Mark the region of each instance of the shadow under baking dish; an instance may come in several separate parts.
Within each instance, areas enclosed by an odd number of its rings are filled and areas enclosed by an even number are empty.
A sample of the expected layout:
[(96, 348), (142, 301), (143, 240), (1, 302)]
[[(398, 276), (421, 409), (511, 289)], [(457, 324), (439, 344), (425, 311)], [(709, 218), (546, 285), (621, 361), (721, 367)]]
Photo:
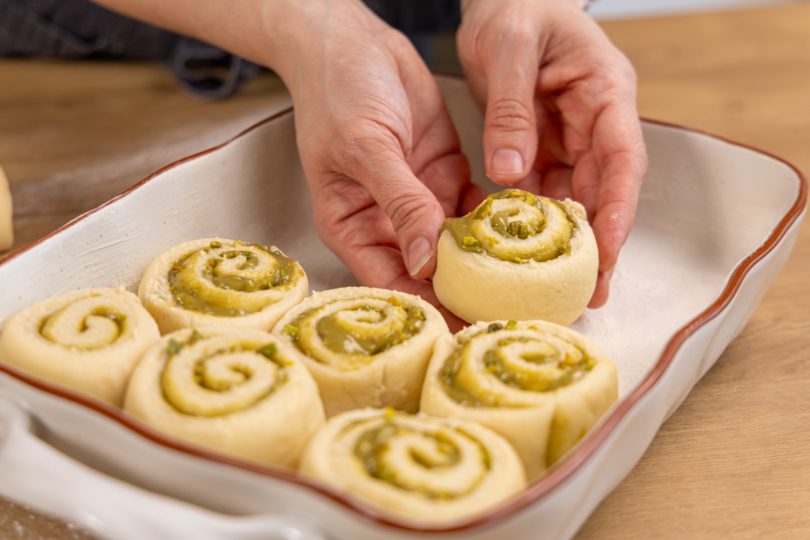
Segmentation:
[[(791, 252), (804, 211), (807, 186), (799, 171), (775, 157), (690, 130), (654, 122), (643, 123), (650, 164), (640, 198), (636, 223), (614, 272), (611, 299), (602, 310), (589, 310), (572, 326), (595, 340), (618, 365), (621, 399), (575, 449), (519, 495), (478, 518), (443, 529), (419, 529), (371, 509), (360, 499), (281, 469), (254, 465), (162, 435), (110, 406), (41, 381), (0, 363), (0, 390), (23, 401), (40, 423), (44, 439), (92, 467), (138, 486), (224, 513), (294, 515), (337, 539), (414, 538), (429, 533), (468, 538), (570, 538), (593, 510), (636, 464), (660, 427), (743, 326)], [(309, 195), (296, 148), (292, 109), (288, 109), (257, 125), (226, 144), (168, 166), (110, 202), (74, 220), (54, 234), (0, 261), (0, 282), (5, 283), (0, 321), (36, 302), (78, 288), (122, 285), (134, 291), (147, 264), (168, 248), (191, 239), (216, 236), (277, 245), (303, 265), (314, 291), (356, 284), (346, 267), (320, 243), (314, 228)], [(482, 120), (460, 79), (438, 78), (477, 182), (493, 192), (497, 188), (483, 176)]]

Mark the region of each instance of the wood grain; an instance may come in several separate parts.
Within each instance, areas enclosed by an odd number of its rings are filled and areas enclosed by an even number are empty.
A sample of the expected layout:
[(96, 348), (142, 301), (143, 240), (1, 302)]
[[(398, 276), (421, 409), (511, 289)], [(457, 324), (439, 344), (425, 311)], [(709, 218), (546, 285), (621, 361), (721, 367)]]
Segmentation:
[[(599, 506), (576, 539), (701, 539), (810, 538), (810, 301), (810, 220), (805, 222), (795, 252), (748, 325), (662, 429), (639, 464), (622, 484)], [(0, 67), (0, 160), (10, 180), (16, 205), (16, 248), (38, 238), (76, 215), (113, 196), (166, 163), (226, 139), (269, 113), (284, 92), (278, 79), (266, 73), (233, 100), (206, 104), (179, 93), (170, 76), (157, 66), (3, 61)], [(810, 4), (799, 3), (759, 10), (606, 23), (602, 26), (635, 65), (639, 78), (639, 108), (641, 115), (703, 129), (777, 154), (810, 172)]]
[(280, 102), (286, 102), (288, 95), (280, 79), (268, 73), (263, 74), (232, 99), (208, 103), (182, 93), (169, 73), (157, 64), (5, 60), (0, 62), (0, 161), (8, 177), (14, 202), (15, 250), (43, 236), (80, 214), (111, 198), (165, 165), (220, 143), (276, 111)]

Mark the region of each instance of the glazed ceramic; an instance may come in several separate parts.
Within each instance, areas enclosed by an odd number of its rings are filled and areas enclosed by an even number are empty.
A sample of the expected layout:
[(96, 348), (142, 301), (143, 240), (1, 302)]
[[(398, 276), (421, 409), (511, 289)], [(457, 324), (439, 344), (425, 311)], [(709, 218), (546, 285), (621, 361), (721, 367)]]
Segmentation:
[[(518, 496), (477, 519), (430, 533), (443, 538), (566, 539), (572, 537), (593, 509), (632, 470), (663, 423), (741, 329), (790, 254), (804, 210), (807, 188), (801, 175), (789, 165), (766, 154), (686, 129), (646, 121), (643, 127), (651, 164), (641, 192), (637, 219), (614, 274), (610, 300), (604, 308), (587, 312), (572, 326), (595, 340), (619, 367), (620, 400), (577, 447)], [(108, 538), (194, 538), (415, 539), (426, 533), (407, 524), (375, 513), (361, 500), (290, 472), (247, 463), (161, 435), (111, 407), (0, 365), (0, 494), (73, 520)], [(304, 266), (314, 291), (355, 284), (348, 270), (319, 241), (312, 222), (309, 196), (295, 146), (293, 114), (289, 109), (258, 125), (228, 143), (165, 168), (120, 197), (75, 220), (56, 233), (0, 262), (0, 283), (4, 284), (0, 321), (36, 302), (76, 288), (120, 285), (134, 291), (146, 264), (169, 247), (197, 238), (217, 236), (278, 245)], [(482, 121), (461, 80), (440, 79), (477, 183), (495, 189), (484, 177), (481, 147)], [(148, 528), (148, 535), (134, 536), (124, 526), (137, 522)], [(93, 485), (76, 496), (75, 485)]]

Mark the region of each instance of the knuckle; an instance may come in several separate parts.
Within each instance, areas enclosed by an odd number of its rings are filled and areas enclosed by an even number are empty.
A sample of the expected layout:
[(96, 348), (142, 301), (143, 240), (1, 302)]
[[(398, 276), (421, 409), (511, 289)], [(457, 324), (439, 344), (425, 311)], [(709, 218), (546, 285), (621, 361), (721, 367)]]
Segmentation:
[(486, 122), (488, 128), (499, 131), (514, 132), (532, 131), (535, 119), (533, 110), (529, 110), (523, 102), (515, 98), (502, 98), (495, 101), (488, 106)]
[(538, 36), (538, 32), (535, 26), (533, 17), (528, 13), (521, 9), (510, 9), (501, 11), (494, 21), (494, 32), (492, 32), (494, 39), (502, 39), (507, 35), (510, 42), (517, 44), (528, 45), (534, 42)]
[(398, 142), (391, 132), (372, 122), (349, 122), (334, 134), (334, 158), (351, 177), (360, 180), (363, 176), (362, 172), (368, 168), (370, 161), (378, 161), (397, 152)]
[(420, 217), (427, 205), (424, 197), (419, 194), (413, 193), (404, 193), (393, 199), (384, 209), (398, 234), (403, 230), (406, 230), (411, 228), (420, 221)]
[(393, 28), (389, 28), (386, 32), (384, 38), (389, 46), (394, 50), (402, 52), (412, 52), (414, 47), (410, 40), (404, 33), (397, 29)]

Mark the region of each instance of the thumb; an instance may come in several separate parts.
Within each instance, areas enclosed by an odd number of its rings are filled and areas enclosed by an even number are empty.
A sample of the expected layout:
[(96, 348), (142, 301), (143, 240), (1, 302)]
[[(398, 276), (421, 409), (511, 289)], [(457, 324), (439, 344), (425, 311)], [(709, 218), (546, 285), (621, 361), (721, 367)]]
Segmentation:
[(527, 177), (535, 160), (538, 140), (534, 102), (539, 66), (537, 53), (527, 54), (527, 50), (537, 49), (536, 45), (530, 46), (513, 41), (501, 44), (493, 50), (485, 69), (488, 89), (484, 131), (484, 151), (487, 173), (492, 180), (500, 184), (512, 185)]
[(402, 156), (395, 152), (378, 152), (367, 152), (361, 166), (354, 167), (350, 174), (368, 190), (390, 220), (398, 239), (405, 264), (411, 276), (417, 279), (426, 279), (435, 272), (436, 259), (435, 255), (440, 228), (445, 216), (442, 207), (434, 195), (412, 172)]

